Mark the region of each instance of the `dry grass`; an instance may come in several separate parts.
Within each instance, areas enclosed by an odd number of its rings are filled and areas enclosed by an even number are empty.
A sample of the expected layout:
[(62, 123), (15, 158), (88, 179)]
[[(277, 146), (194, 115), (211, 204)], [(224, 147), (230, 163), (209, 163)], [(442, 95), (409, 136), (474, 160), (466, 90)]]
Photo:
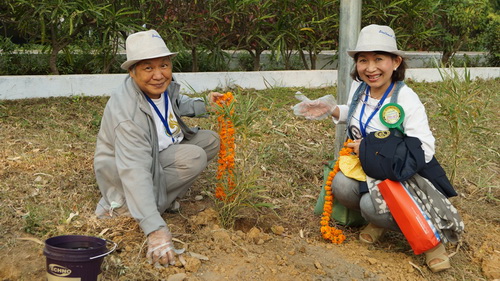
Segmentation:
[[(19, 243), (15, 238), (28, 236), (43, 240), (54, 235), (75, 234), (100, 235), (119, 243), (119, 250), (105, 260), (106, 278), (110, 280), (150, 280), (158, 278), (156, 271), (144, 264), (144, 238), (133, 219), (98, 221), (92, 215), (99, 196), (92, 168), (93, 152), (101, 114), (107, 101), (106, 97), (79, 97), (0, 101), (0, 236), (5, 237), (0, 243), (0, 256), (15, 257)], [(256, 186), (266, 188), (267, 203), (272, 203), (276, 209), (247, 210), (235, 227), (245, 231), (255, 225), (268, 232), (273, 224), (278, 222), (291, 232), (304, 231), (304, 236), (318, 241), (317, 220), (311, 213), (322, 183), (322, 166), (324, 161), (333, 159), (334, 127), (329, 120), (310, 122), (294, 117), (289, 107), (296, 103), (293, 97), (295, 91), (300, 90), (312, 99), (334, 92), (335, 88), (317, 89), (287, 89), (258, 91), (247, 89), (232, 89), (242, 105), (240, 131), (237, 142), (237, 163), (244, 163), (249, 176)], [(462, 143), (460, 166), (457, 171), (456, 187), (461, 195), (452, 200), (464, 217), (467, 229), (461, 251), (455, 257), (455, 270), (441, 276), (442, 280), (451, 279), (483, 280), (481, 263), (486, 238), (498, 244), (500, 225), (499, 149), (497, 139), (499, 130), (498, 123), (500, 80), (481, 81), (482, 98), (486, 101), (483, 112), (486, 118), (476, 131), (468, 133), (470, 137)], [(438, 83), (409, 83), (424, 101), (437, 142), (437, 156), (445, 168), (450, 165), (446, 126), (433, 99), (432, 93), (438, 87)], [(206, 196), (202, 202), (185, 201), (186, 212), (180, 215), (165, 214), (176, 236), (183, 241), (190, 241), (192, 250), (203, 251), (199, 229), (188, 217), (214, 205)], [(193, 188), (193, 195), (213, 192), (215, 163), (212, 163)], [(0, 277), (24, 280), (38, 279), (44, 271), (38, 247), (38, 267), (15, 272)], [(192, 119), (190, 124), (213, 129), (216, 120), (212, 117), (207, 119)], [(355, 239), (356, 229), (346, 229), (349, 238)], [(66, 222), (71, 213), (79, 213), (70, 223)], [(385, 249), (389, 252), (396, 250), (385, 244)], [(396, 249), (408, 250), (408, 246), (396, 246)]]

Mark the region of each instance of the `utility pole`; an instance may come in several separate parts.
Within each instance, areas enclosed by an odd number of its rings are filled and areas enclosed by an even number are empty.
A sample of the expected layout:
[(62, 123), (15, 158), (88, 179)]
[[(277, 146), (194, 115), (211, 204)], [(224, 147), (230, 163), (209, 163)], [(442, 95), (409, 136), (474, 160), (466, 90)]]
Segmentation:
[[(361, 12), (362, 0), (340, 0), (339, 38), (338, 61), (337, 97), (337, 104), (346, 104), (352, 80), (349, 76), (353, 66), (353, 60), (347, 53), (347, 49), (354, 49), (356, 44), (358, 35), (361, 28)], [(335, 154), (337, 156), (346, 138), (346, 125), (336, 125), (335, 144)]]

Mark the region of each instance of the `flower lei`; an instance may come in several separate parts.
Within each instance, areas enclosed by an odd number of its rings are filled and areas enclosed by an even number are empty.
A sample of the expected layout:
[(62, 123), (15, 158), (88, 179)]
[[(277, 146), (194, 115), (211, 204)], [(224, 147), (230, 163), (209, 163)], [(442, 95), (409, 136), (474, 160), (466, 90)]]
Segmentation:
[[(333, 208), (333, 197), (331, 184), (336, 174), (340, 170), (339, 165), (339, 160), (337, 160), (333, 169), (329, 173), (327, 180), (325, 184), (325, 199), (321, 221), (321, 226), (320, 230), (323, 238), (330, 241), (335, 244), (341, 244), (346, 238), (342, 231), (334, 227), (329, 225)], [(347, 147), (347, 143), (354, 142), (349, 139), (344, 143), (344, 147), (340, 150), (339, 155), (342, 156), (349, 155), (353, 152), (352, 148)]]
[(223, 96), (218, 98), (216, 102), (219, 106), (217, 111), (218, 133), (220, 137), (220, 148), (218, 156), (218, 167), (216, 175), (217, 182), (215, 192), (215, 197), (221, 200), (226, 200), (226, 192), (235, 188), (234, 172), (235, 160), (235, 131), (233, 122), (234, 116), (234, 98), (232, 92), (226, 92)]

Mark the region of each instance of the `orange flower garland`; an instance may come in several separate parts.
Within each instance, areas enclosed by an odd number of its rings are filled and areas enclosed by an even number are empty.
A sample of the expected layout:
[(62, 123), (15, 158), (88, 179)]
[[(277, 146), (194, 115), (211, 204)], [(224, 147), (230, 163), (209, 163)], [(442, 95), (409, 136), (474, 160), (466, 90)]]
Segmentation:
[(220, 138), (220, 148), (218, 156), (218, 167), (216, 177), (218, 181), (215, 192), (215, 197), (221, 200), (226, 200), (227, 194), (226, 196), (227, 191), (234, 189), (235, 185), (234, 175), (235, 157), (235, 131), (233, 122), (234, 116), (234, 98), (232, 92), (227, 92), (222, 97), (218, 98), (216, 102), (219, 106), (217, 111), (218, 131)]
[[(325, 200), (323, 208), (322, 218), (320, 222), (321, 226), (320, 230), (323, 238), (330, 241), (335, 244), (341, 244), (346, 238), (342, 231), (336, 228), (329, 225), (333, 208), (333, 197), (331, 184), (337, 172), (340, 170), (339, 165), (339, 160), (337, 160), (332, 170), (329, 174), (327, 180), (325, 184)], [(350, 155), (353, 151), (353, 149), (346, 146), (349, 143), (354, 141), (349, 139), (344, 143), (344, 147), (339, 152), (340, 156)]]

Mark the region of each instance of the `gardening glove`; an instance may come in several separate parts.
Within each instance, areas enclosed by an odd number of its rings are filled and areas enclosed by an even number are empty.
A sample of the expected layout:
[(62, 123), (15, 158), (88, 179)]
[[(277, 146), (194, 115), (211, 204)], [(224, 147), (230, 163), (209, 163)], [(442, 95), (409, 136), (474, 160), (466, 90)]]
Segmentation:
[(155, 265), (155, 267), (162, 266), (166, 266), (175, 264), (174, 247), (172, 240), (172, 235), (167, 226), (160, 228), (157, 230), (150, 233), (147, 238), (148, 244), (148, 249), (146, 257), (149, 263)]
[(327, 95), (312, 101), (299, 92), (296, 93), (296, 98), (302, 101), (293, 107), (294, 114), (298, 116), (302, 116), (309, 120), (319, 120), (324, 119), (332, 115), (333, 112), (337, 105), (335, 98), (331, 95)]
[(304, 110), (305, 112), (305, 108), (306, 104), (310, 102), (310, 99), (308, 98), (303, 94), (299, 91), (298, 90), (295, 94), (295, 98), (302, 102), (300, 102), (292, 107), (292, 108), (296, 116), (304, 116), (303, 113)]

